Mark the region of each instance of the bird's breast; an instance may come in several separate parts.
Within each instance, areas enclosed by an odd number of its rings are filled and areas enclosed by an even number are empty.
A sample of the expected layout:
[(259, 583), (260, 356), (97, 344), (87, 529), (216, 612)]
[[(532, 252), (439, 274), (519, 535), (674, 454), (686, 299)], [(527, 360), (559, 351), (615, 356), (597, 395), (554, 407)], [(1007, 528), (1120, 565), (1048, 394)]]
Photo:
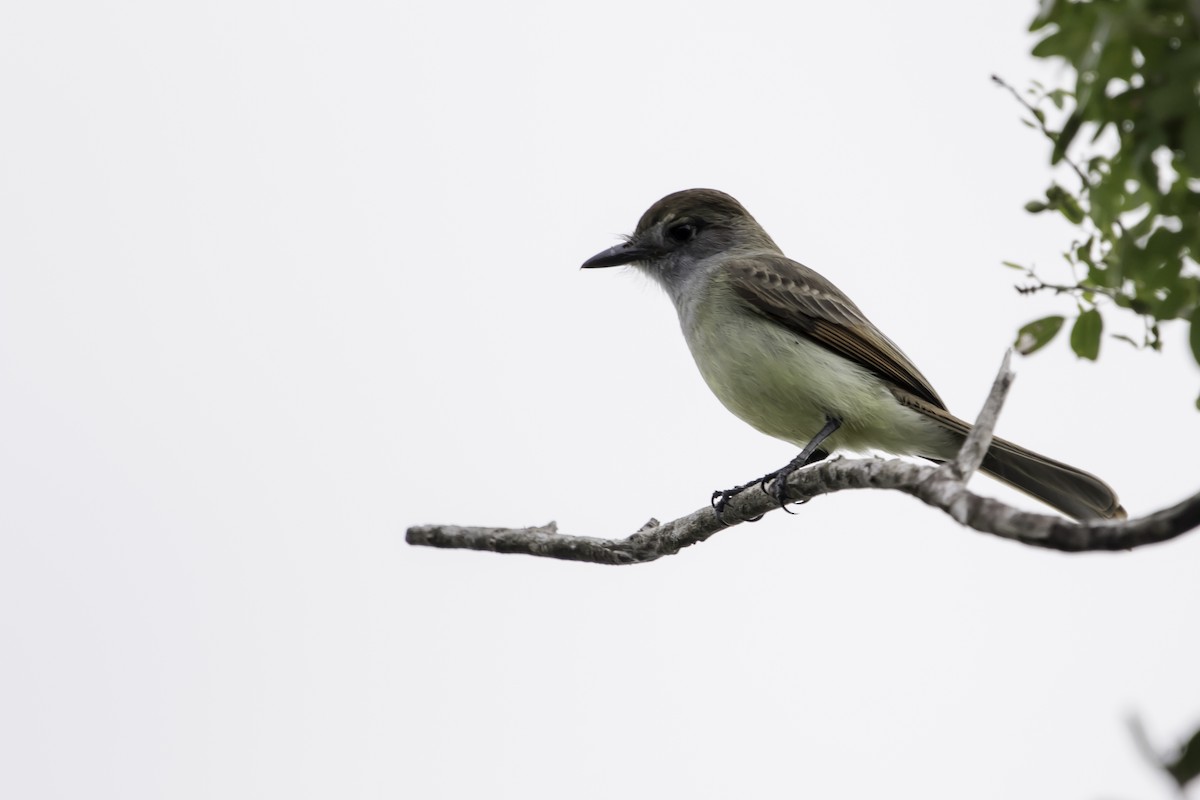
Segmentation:
[(878, 450), (899, 454), (919, 454), (939, 431), (923, 415), (899, 404), (884, 382), (872, 372), (829, 349), (755, 313), (711, 281), (702, 290), (689, 293), (692, 303), (678, 306), (683, 333), (702, 376), (719, 400), (735, 415), (762, 432), (803, 448), (831, 416), (842, 421), (842, 426), (829, 442), (833, 447), (857, 451)]

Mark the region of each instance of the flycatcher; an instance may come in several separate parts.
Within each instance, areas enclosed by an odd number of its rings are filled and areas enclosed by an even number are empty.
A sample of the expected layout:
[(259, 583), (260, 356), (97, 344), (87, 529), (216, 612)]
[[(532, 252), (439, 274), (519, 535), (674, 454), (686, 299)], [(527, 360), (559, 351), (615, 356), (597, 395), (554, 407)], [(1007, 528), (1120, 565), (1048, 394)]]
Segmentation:
[[(754, 484), (774, 481), (771, 492), (784, 505), (786, 478), (795, 470), (838, 449), (921, 456), (938, 462), (955, 457), (972, 425), (952, 415), (934, 389), (896, 344), (881, 333), (845, 294), (818, 273), (786, 256), (736, 199), (722, 192), (693, 188), (666, 196), (648, 209), (627, 241), (587, 259), (584, 269), (633, 264), (661, 284), (675, 305), (686, 342), (707, 385), (729, 410), (759, 431), (802, 448), (797, 459), (760, 479), (712, 495), (719, 514), (729, 499)], [(1113, 490), (1096, 476), (997, 438), (992, 441), (981, 470), (1077, 519), (1118, 518), (1126, 516)]]

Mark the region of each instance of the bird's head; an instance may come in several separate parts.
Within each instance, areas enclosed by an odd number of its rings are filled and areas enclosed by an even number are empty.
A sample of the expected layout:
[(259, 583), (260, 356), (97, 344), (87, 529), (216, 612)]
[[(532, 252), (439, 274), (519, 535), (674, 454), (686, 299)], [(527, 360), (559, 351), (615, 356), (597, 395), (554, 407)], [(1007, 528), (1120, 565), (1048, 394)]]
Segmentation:
[(708, 258), (732, 251), (779, 251), (775, 244), (740, 203), (728, 194), (713, 189), (689, 189), (668, 195), (651, 206), (642, 216), (634, 232), (622, 243), (595, 255), (582, 264), (583, 269), (632, 264), (642, 269), (669, 286)]

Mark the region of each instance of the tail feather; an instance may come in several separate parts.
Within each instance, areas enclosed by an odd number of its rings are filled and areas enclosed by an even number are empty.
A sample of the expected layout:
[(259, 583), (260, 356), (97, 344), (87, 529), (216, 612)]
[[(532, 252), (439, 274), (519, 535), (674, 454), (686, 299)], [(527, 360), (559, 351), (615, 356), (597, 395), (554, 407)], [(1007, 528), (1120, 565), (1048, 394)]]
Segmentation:
[(1092, 474), (1033, 452), (1000, 438), (994, 438), (981, 466), (983, 471), (1076, 519), (1121, 519), (1127, 516), (1113, 489), (1100, 479)]
[[(1124, 519), (1127, 515), (1114, 490), (1099, 478), (1085, 471), (1026, 449), (999, 437), (994, 437), (981, 466), (982, 471), (1078, 520), (1111, 519)], [(973, 426), (946, 411), (905, 393), (896, 393), (899, 399), (955, 435), (960, 445)]]

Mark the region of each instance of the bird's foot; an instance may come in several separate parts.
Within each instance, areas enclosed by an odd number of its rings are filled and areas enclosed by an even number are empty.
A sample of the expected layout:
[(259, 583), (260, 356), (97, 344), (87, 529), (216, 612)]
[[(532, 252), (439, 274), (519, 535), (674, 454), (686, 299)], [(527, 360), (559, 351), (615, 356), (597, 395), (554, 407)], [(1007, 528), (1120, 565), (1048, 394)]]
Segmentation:
[[(734, 497), (751, 487), (762, 484), (772, 476), (768, 475), (760, 479), (754, 480), (727, 490), (718, 490), (713, 492), (710, 501), (719, 521), (725, 522), (723, 514), (728, 502)], [(761, 514), (743, 521), (756, 522), (762, 519), (764, 515)]]
[[(747, 489), (756, 485), (775, 499), (779, 506), (789, 513), (793, 513), (786, 508), (789, 502), (806, 503), (808, 498), (790, 501), (787, 496), (787, 481), (792, 473), (803, 467), (828, 457), (828, 452), (816, 446), (816, 441), (796, 458), (780, 469), (744, 484), (725, 490), (713, 491), (710, 502), (719, 520), (724, 523), (723, 513), (730, 500)], [(760, 520), (765, 516), (761, 514), (744, 521), (755, 522)]]
[[(747, 489), (757, 486), (774, 498), (781, 508), (790, 513), (786, 507), (789, 501), (786, 495), (786, 482), (791, 473), (803, 465), (789, 464), (784, 467), (747, 483), (725, 490), (713, 491), (710, 502), (719, 519), (724, 522), (723, 513), (729, 501)], [(756, 522), (762, 519), (765, 515), (761, 514), (743, 521)], [(806, 502), (802, 500), (796, 502)]]
[[(793, 514), (787, 507), (789, 500), (787, 494), (787, 483), (792, 473), (808, 464), (794, 461), (778, 470), (763, 477), (760, 483), (763, 491), (771, 495), (786, 513)], [(803, 498), (793, 502), (800, 503), (806, 503), (809, 498)]]

